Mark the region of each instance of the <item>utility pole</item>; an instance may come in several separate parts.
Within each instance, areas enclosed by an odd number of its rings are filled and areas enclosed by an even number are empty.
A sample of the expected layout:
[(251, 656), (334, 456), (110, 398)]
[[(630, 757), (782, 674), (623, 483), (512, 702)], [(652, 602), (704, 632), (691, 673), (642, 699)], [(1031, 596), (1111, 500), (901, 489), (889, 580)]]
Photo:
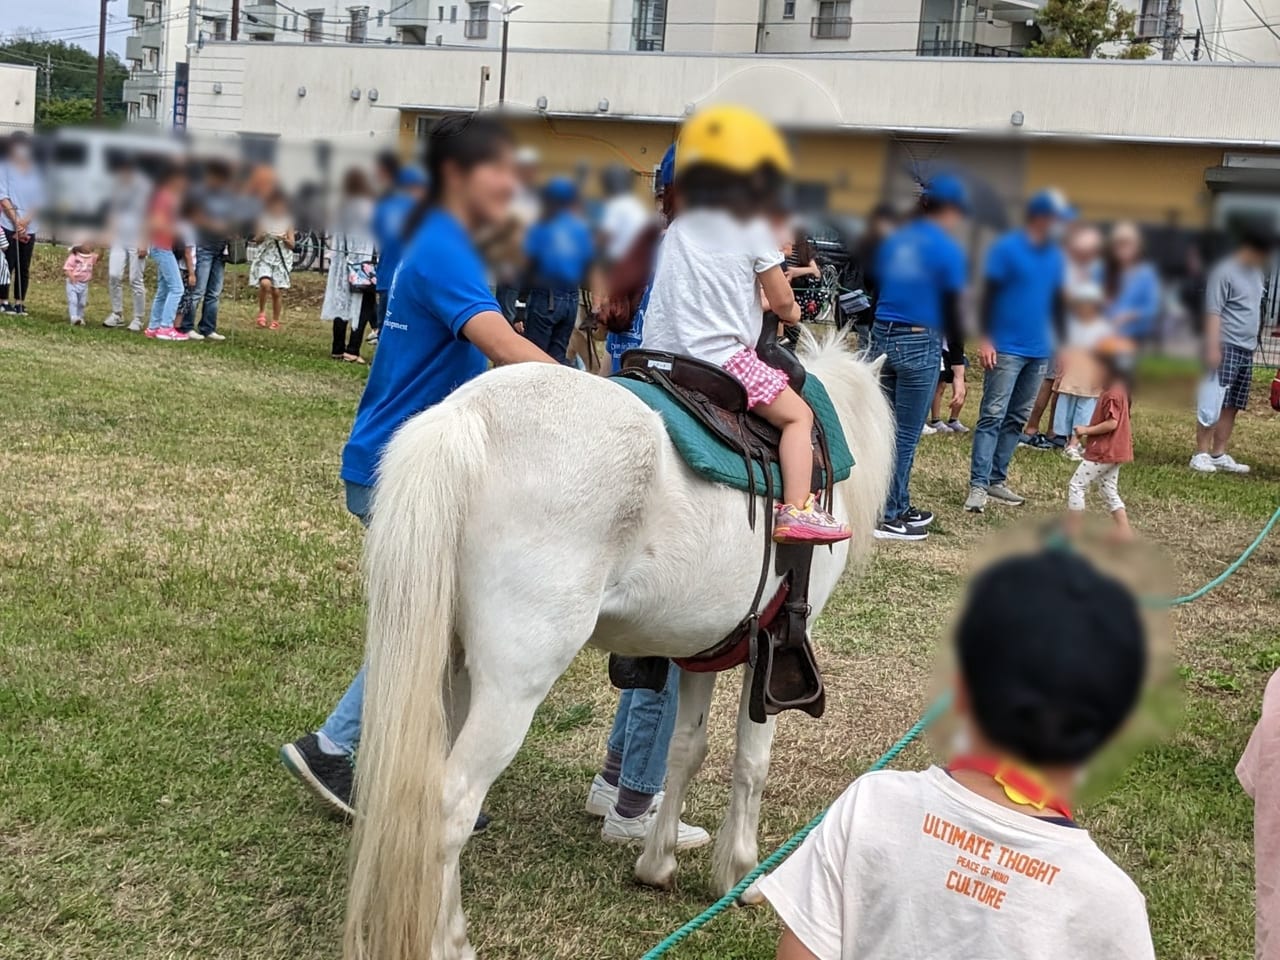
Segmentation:
[(99, 124), (103, 123), (104, 105), (107, 11), (108, 0), (100, 0), (100, 14), (95, 107), (95, 122)]
[(232, 0), (231, 11), (230, 40), (234, 41), (238, 40), (240, 13), (240, 0)]
[(1168, 0), (1165, 12), (1162, 41), (1162, 60), (1171, 62), (1175, 57), (1178, 45), (1182, 37), (1182, 19), (1180, 9), (1180, 0)]
[(46, 52), (45, 81), (45, 100), (47, 106), (51, 99), (51, 80), (52, 76), (51, 69), (51, 55)]
[(507, 68), (509, 24), (509, 15), (504, 11), (502, 25), (501, 52), (498, 105), (502, 107), (505, 103), (505, 95)]
[(1201, 59), (1202, 30), (1197, 27), (1194, 37), (1193, 60), (1197, 62)]

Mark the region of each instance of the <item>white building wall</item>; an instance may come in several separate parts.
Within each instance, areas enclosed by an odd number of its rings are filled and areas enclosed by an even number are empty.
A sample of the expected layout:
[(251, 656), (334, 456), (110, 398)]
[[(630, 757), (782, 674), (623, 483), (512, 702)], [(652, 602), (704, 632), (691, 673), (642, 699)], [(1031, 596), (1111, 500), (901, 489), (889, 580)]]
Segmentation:
[[(786, 124), (911, 133), (960, 132), (1280, 146), (1273, 99), (1280, 86), (1280, 65), (1171, 64), (1124, 61), (1068, 61), (892, 57), (702, 56), (512, 50), (509, 63), (508, 101), (523, 108), (546, 96), (549, 114), (679, 121), (687, 105), (723, 100), (748, 104)], [(478, 106), (480, 69), (488, 65), (496, 81), (497, 51), (364, 46), (322, 51), (306, 45), (212, 44), (193, 62), (189, 122), (192, 131), (227, 136), (250, 131), (291, 139), (370, 143), (394, 142), (401, 110), (469, 110)], [(496, 99), (496, 83), (489, 82), (487, 105)], [(597, 110), (601, 99), (609, 100), (608, 112)], [(369, 89), (377, 88), (378, 100), (370, 103)]]
[(0, 136), (18, 129), (29, 130), (33, 127), (35, 116), (37, 72), (35, 67), (0, 63)]
[(820, 11), (820, 0), (794, 0), (794, 17), (785, 17), (787, 5), (784, 0), (765, 0), (765, 40), (762, 52), (777, 53), (802, 52), (837, 53), (847, 52), (908, 54), (916, 52), (919, 32), (920, 0), (852, 0), (849, 6), (849, 37), (814, 37), (812, 26)]

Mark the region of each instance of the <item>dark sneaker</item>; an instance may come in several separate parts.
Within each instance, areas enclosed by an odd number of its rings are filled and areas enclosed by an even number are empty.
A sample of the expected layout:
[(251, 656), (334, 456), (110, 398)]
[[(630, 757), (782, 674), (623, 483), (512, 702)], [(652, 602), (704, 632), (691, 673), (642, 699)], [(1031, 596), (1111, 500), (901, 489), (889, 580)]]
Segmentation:
[(13, 312), (17, 315), (25, 316), (27, 314), (27, 310), (24, 304), (18, 304), (13, 308)]
[(1065, 448), (1067, 442), (1066, 437), (1055, 436), (1051, 437), (1046, 436), (1045, 439), (1048, 445), (1047, 449), (1061, 450)]
[(1025, 433), (1019, 433), (1018, 444), (1021, 445), (1036, 446), (1037, 442), (1042, 436), (1040, 433), (1029, 435)]
[(0, 314), (6, 314), (6, 315), (14, 313), (14, 308), (10, 303), (4, 302), (6, 303), (0, 303)]
[(284, 745), (280, 751), (281, 761), (288, 770), (332, 809), (348, 817), (355, 815), (352, 804), (354, 767), (350, 756), (326, 754), (320, 747), (317, 736), (312, 732), (289, 744)]
[(908, 525), (923, 528), (927, 527), (935, 520), (935, 515), (931, 512), (918, 509), (914, 507), (910, 507), (899, 519)]
[(898, 518), (898, 519), (882, 521), (873, 532), (875, 539), (914, 541), (920, 541), (928, 538), (928, 532), (924, 527), (911, 525)]
[(1030, 441), (1030, 446), (1038, 450), (1053, 450), (1057, 448), (1053, 440), (1043, 434), (1038, 434)]

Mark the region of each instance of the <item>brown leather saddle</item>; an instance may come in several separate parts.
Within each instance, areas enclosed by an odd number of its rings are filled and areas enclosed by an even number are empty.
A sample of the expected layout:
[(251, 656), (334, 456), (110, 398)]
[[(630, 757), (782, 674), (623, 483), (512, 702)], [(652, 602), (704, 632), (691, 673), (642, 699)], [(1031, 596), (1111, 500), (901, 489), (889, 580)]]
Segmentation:
[[(772, 466), (778, 462), (779, 430), (748, 411), (746, 391), (738, 381), (720, 367), (689, 357), (655, 351), (633, 350), (624, 354), (619, 375), (661, 386), (696, 420), (743, 458), (748, 480), (748, 521), (756, 529), (756, 500), (764, 497), (763, 556), (760, 575), (750, 611), (728, 636), (702, 654), (674, 661), (683, 669), (698, 672), (722, 671), (748, 662), (754, 671), (748, 712), (755, 723), (788, 709), (799, 709), (816, 718), (825, 711), (825, 693), (821, 674), (808, 638), (808, 592), (813, 545), (774, 545), (772, 538), (774, 504), (780, 491), (775, 488)], [(643, 688), (662, 690), (668, 672), (667, 659), (652, 657), (632, 658), (610, 656), (610, 680), (621, 689)], [(756, 350), (764, 361), (786, 373), (797, 392), (803, 388), (804, 366), (769, 333), (773, 326), (766, 320), (766, 332)], [(821, 422), (815, 417), (813, 491), (829, 509), (832, 477), (830, 454)], [(771, 567), (783, 578), (778, 591), (761, 607)]]

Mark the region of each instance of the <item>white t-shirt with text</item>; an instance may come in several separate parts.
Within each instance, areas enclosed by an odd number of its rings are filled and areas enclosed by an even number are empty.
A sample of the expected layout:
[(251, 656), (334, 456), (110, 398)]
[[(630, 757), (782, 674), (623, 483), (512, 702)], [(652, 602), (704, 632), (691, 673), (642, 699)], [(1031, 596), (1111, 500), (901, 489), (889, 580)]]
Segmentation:
[(934, 767), (919, 773), (887, 771), (863, 775), (834, 803), (821, 824), (779, 868), (759, 882), (761, 890), (796, 937), (821, 960), (1154, 960), (1144, 898), (1129, 877), (1097, 847), (1085, 830), (1028, 816), (991, 802), (956, 783), (944, 770)]
[(643, 348), (687, 355), (721, 366), (744, 347), (754, 348), (760, 337), (764, 316), (757, 290), (757, 275), (784, 261), (768, 223), (762, 218), (743, 222), (720, 210), (696, 209), (677, 216), (666, 231), (659, 252), (644, 322)]

